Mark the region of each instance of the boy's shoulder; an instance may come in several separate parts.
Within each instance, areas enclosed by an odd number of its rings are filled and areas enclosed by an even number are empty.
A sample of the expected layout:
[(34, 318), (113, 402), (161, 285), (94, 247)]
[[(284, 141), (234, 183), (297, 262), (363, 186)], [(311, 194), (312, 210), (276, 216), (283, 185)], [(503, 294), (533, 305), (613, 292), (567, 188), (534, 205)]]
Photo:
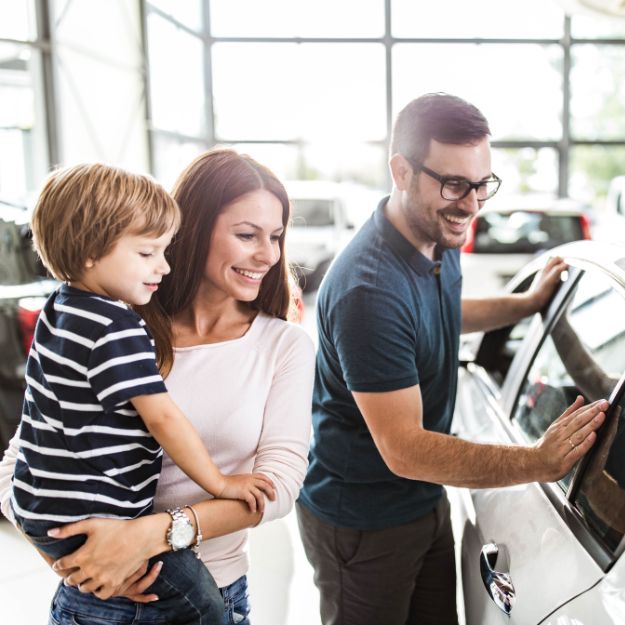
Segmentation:
[(113, 300), (95, 293), (80, 290), (62, 284), (49, 298), (46, 307), (50, 312), (54, 311), (54, 315), (58, 321), (68, 323), (78, 323), (99, 326), (102, 330), (119, 325), (130, 326), (144, 326), (144, 322), (138, 314), (122, 302)]

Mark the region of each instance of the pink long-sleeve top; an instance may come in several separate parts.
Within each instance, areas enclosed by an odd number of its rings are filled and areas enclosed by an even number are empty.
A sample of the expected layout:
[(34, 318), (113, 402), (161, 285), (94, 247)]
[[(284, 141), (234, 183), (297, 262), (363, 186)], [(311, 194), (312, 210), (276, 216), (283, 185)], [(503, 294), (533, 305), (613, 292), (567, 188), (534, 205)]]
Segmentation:
[[(259, 313), (244, 336), (230, 341), (175, 349), (174, 367), (165, 382), (169, 393), (199, 433), (215, 463), (226, 474), (261, 472), (272, 478), (276, 488), (276, 501), (267, 501), (262, 523), (285, 516), (291, 509), (304, 479), (310, 438), (311, 401), (314, 372), (314, 345), (301, 327)], [(246, 550), (247, 529), (201, 543), (201, 557), (220, 587), (228, 585), (247, 572), (249, 563)], [(155, 499), (155, 511), (195, 503), (210, 497), (165, 456)], [(3, 513), (9, 518), (10, 480), (17, 450), (13, 441), (0, 466), (0, 496)]]

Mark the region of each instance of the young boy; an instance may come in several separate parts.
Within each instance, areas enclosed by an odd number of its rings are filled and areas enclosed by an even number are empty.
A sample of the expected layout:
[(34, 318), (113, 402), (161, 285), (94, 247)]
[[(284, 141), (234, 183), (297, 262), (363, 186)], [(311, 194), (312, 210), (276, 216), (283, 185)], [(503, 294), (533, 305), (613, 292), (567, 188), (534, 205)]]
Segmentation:
[[(152, 179), (101, 164), (91, 164), (55, 171), (47, 180), (32, 216), (34, 246), (48, 270), (63, 283), (49, 298), (40, 314), (26, 368), (26, 392), (20, 428), (20, 450), (13, 478), (12, 506), (20, 529), (47, 556), (56, 559), (77, 549), (87, 538), (83, 535), (57, 541), (47, 536), (48, 529), (92, 516), (130, 518), (150, 513), (164, 450), (189, 477), (214, 496), (245, 500), (252, 510), (264, 506), (264, 495), (274, 498), (273, 483), (261, 474), (223, 476), (209, 456), (197, 433), (168, 395), (156, 363), (153, 342), (143, 320), (127, 306), (146, 304), (169, 269), (164, 254), (180, 221), (179, 209), (170, 195)], [(187, 547), (202, 540), (197, 518), (191, 506), (168, 510), (173, 520), (167, 539), (175, 553), (160, 554), (164, 566), (150, 592), (158, 595), (168, 623), (223, 623), (223, 600), (210, 573)], [(107, 614), (109, 602), (88, 594), (92, 603), (91, 616)]]

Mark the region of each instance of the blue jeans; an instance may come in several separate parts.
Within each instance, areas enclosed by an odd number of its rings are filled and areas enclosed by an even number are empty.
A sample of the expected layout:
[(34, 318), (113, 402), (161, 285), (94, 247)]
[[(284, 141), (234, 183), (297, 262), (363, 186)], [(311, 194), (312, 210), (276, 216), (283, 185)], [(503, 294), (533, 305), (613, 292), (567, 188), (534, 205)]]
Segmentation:
[[(161, 610), (154, 607), (158, 602), (151, 604), (137, 604), (122, 598), (113, 598), (106, 601), (98, 600), (94, 595), (80, 593), (76, 588), (64, 586), (61, 582), (53, 598), (48, 625), (166, 625), (172, 622), (169, 616)], [(223, 625), (250, 625), (249, 614), (250, 609), (247, 588), (247, 579), (245, 575), (232, 584), (221, 589), (225, 606), (223, 613)]]
[[(120, 597), (102, 600), (89, 593), (83, 593), (72, 587), (67, 587), (61, 584), (52, 601), (50, 625), (101, 625), (106, 624), (127, 625), (221, 625), (224, 603), (222, 596), (206, 566), (188, 549), (164, 553), (150, 560), (150, 566), (159, 561), (163, 561), (163, 567), (155, 582), (145, 592), (159, 595), (159, 601), (148, 604), (139, 604)], [(36, 523), (19, 519), (18, 523), (31, 542), (43, 552), (57, 559), (74, 551), (86, 540), (84, 535), (58, 540), (39, 533)]]
[(249, 615), (250, 611), (247, 577), (244, 575), (230, 585), (221, 589), (225, 606), (223, 625), (250, 625)]

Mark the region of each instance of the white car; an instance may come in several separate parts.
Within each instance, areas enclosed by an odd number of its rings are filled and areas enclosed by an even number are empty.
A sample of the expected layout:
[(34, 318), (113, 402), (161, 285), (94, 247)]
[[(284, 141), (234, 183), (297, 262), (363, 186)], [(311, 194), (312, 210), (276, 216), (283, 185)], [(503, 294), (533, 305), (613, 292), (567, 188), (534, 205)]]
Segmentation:
[(304, 291), (313, 291), (317, 289), (333, 258), (344, 247), (354, 234), (354, 226), (348, 217), (345, 195), (339, 183), (323, 181), (293, 181), (285, 183), (291, 204), (291, 224), (287, 233), (286, 248), (288, 261), (294, 268)]
[(590, 238), (590, 224), (586, 211), (586, 204), (569, 199), (560, 199), (542, 196), (517, 196), (496, 197), (488, 201), (471, 224), (467, 240), (462, 249), (461, 263), (463, 274), (463, 295), (471, 297), (489, 296), (495, 294), (528, 262), (537, 254), (561, 244), (577, 240)]
[[(625, 622), (625, 409), (625, 245), (582, 241), (552, 249), (570, 265), (546, 310), (509, 327), (473, 336), (472, 353), (461, 365), (453, 429), (458, 436), (478, 442), (510, 445), (534, 443), (579, 393), (588, 401), (604, 397), (610, 400), (606, 421), (591, 452), (566, 476), (557, 483), (544, 484), (534, 483), (499, 489), (448, 489), (454, 512), (461, 563), (466, 625), (617, 625)], [(508, 286), (511, 291), (520, 292), (526, 290), (551, 253), (546, 253), (526, 266)]]

